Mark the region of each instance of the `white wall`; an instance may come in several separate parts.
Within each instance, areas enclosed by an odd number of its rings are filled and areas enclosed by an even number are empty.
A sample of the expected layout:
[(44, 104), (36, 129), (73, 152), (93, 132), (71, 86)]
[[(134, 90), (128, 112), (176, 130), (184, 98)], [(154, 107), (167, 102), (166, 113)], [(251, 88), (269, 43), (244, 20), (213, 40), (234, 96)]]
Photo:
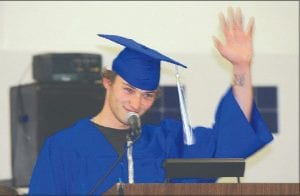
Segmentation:
[[(183, 82), (187, 88), (187, 95), (191, 118), (194, 125), (202, 124), (209, 127), (212, 123), (215, 109), (220, 97), (230, 84), (230, 70), (228, 64), (218, 56), (213, 46), (211, 35), (220, 36), (217, 14), (221, 11), (225, 12), (228, 6), (240, 6), (247, 20), (250, 16), (256, 17), (255, 26), (254, 43), (255, 57), (253, 65), (253, 79), (254, 85), (278, 85), (279, 131), (272, 143), (247, 160), (247, 168), (243, 182), (299, 182), (299, 49), (298, 2), (261, 2), (257, 1), (249, 2), (208, 2), (198, 1), (186, 2), (182, 1), (170, 2), (70, 2), (2, 2), (0, 4), (0, 64), (1, 68), (0, 87), (1, 92), (0, 101), (0, 179), (11, 178), (10, 121), (9, 98), (9, 88), (18, 84), (20, 80), (24, 83), (32, 82), (31, 65), (32, 55), (44, 52), (93, 52), (103, 54), (105, 65), (109, 65), (112, 59), (121, 48), (110, 42), (96, 37), (97, 33), (117, 34), (129, 37), (155, 48), (189, 66), (188, 70), (181, 70)], [(174, 84), (173, 67), (166, 64), (163, 69), (162, 84)], [(225, 182), (229, 179), (220, 179)]]

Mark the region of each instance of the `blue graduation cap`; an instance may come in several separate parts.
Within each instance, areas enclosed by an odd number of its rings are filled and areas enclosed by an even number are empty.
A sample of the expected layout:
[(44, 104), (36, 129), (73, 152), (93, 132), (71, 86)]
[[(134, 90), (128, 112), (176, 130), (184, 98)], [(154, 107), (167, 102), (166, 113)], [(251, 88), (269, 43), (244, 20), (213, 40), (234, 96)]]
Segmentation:
[(141, 44), (131, 39), (115, 35), (98, 34), (98, 36), (108, 39), (121, 45), (125, 46), (125, 47), (114, 60), (112, 66), (112, 70), (122, 77), (128, 83), (137, 88), (144, 90), (154, 90), (158, 87), (160, 79), (160, 61), (164, 61), (186, 68), (186, 66), (162, 54), (155, 50)]

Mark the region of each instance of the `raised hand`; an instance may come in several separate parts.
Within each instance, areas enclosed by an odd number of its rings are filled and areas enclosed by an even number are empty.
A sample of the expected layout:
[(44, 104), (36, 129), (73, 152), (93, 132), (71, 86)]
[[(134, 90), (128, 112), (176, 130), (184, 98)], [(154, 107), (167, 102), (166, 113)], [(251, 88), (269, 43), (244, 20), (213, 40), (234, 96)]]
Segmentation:
[(243, 18), (240, 7), (234, 12), (233, 8), (229, 7), (228, 10), (228, 17), (226, 20), (222, 12), (219, 16), (221, 27), (224, 34), (225, 40), (224, 44), (218, 39), (214, 35), (213, 39), (214, 39), (215, 46), (222, 56), (232, 63), (235, 69), (242, 70), (249, 68), (251, 64), (253, 53), (252, 48), (253, 50), (252, 43), (252, 35), (254, 24), (254, 19), (255, 18), (251, 17), (247, 26), (246, 30), (244, 32), (243, 23)]

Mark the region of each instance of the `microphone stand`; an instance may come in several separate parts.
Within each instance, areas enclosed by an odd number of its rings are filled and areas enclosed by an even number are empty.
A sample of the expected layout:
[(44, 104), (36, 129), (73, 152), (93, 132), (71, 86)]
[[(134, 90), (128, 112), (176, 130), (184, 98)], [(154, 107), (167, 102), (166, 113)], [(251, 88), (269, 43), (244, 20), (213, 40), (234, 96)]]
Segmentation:
[(127, 136), (127, 145), (124, 149), (122, 153), (118, 158), (111, 166), (105, 174), (99, 179), (95, 185), (88, 194), (89, 195), (93, 195), (97, 189), (111, 173), (113, 170), (120, 162), (122, 160), (125, 153), (125, 151), (127, 151), (128, 161), (128, 168), (129, 172), (128, 173), (129, 183), (133, 183), (134, 182), (133, 177), (133, 164), (132, 151), (132, 147), (135, 142), (139, 139), (140, 135), (137, 136), (131, 133), (130, 135), (130, 132)]
[(127, 152), (128, 166), (128, 180), (129, 184), (133, 184), (134, 182), (134, 163), (132, 155), (132, 145), (133, 143), (131, 138), (129, 136), (127, 139), (127, 150), (128, 148)]

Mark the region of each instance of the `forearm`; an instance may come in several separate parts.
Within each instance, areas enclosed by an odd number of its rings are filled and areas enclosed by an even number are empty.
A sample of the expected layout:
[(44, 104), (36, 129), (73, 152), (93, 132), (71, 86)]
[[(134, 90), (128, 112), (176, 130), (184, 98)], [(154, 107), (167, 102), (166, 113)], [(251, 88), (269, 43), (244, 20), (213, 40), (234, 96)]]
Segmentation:
[(225, 38), (225, 44), (222, 44), (218, 39), (214, 37), (214, 42), (216, 47), (222, 56), (226, 59), (233, 64), (233, 92), (234, 96), (247, 119), (250, 121), (252, 106), (253, 97), (251, 75), (251, 65), (253, 53), (252, 50), (252, 36), (254, 24), (254, 19), (252, 16), (250, 20), (245, 31), (243, 28), (243, 21), (241, 11), (238, 7), (235, 14), (231, 6), (228, 10), (228, 18), (226, 21), (223, 14), (220, 15), (220, 21), (223, 31)]
[(241, 67), (248, 67), (244, 69), (238, 69), (238, 67), (240, 68), (241, 66), (234, 66), (233, 69), (233, 93), (241, 109), (246, 117), (248, 121), (250, 121), (251, 115), (252, 106), (253, 98), (253, 91), (252, 86), (251, 71), (250, 66), (243, 66)]

